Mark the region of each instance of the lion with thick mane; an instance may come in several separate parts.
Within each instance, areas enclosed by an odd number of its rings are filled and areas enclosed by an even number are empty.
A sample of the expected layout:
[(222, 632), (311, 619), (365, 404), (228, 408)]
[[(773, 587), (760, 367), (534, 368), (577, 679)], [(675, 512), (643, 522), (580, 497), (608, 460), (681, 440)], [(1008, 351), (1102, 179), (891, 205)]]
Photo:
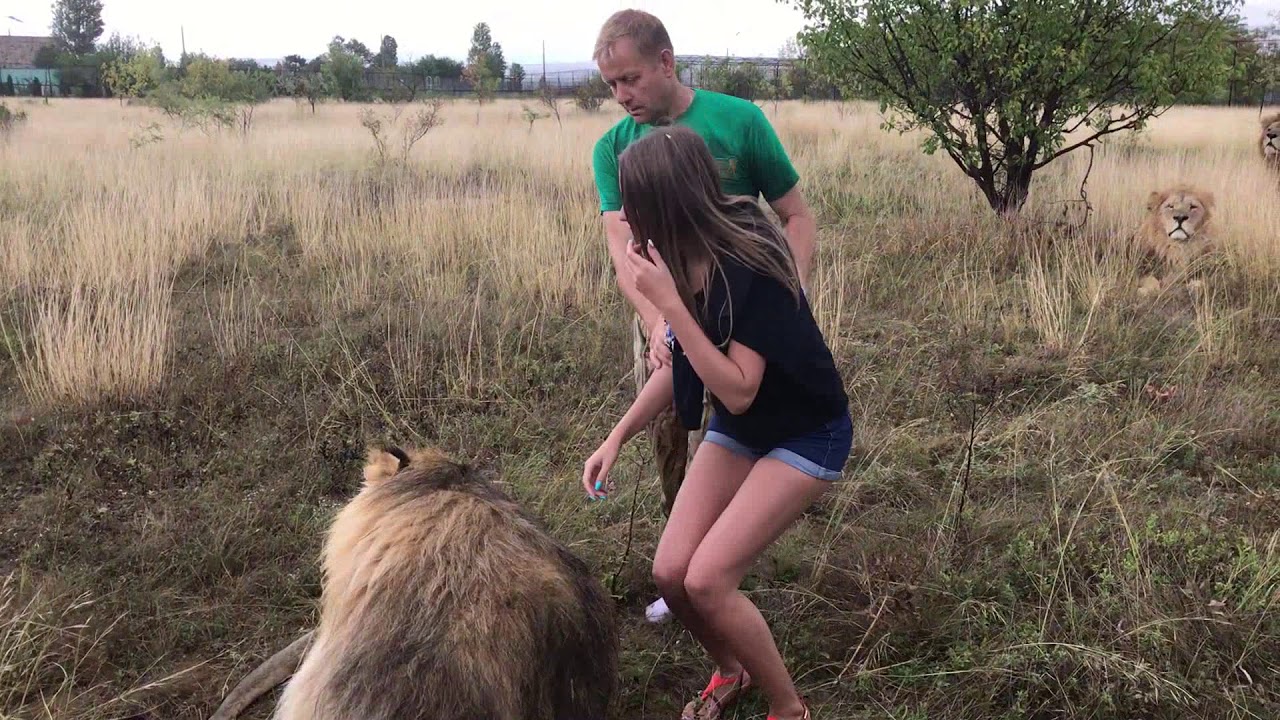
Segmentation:
[[(1142, 254), (1140, 292), (1146, 294), (1168, 288), (1178, 280), (1186, 278), (1193, 262), (1198, 258), (1215, 250), (1216, 246), (1210, 235), (1212, 214), (1215, 201), (1213, 193), (1185, 185), (1179, 185), (1153, 192), (1148, 196), (1147, 214), (1137, 236)], [(1191, 290), (1200, 286), (1199, 280), (1191, 280), (1187, 285)]]
[(1259, 143), (1260, 152), (1269, 167), (1273, 170), (1280, 171), (1280, 112), (1276, 112), (1260, 118), (1261, 129)]
[(618, 639), (611, 601), (588, 567), (476, 469), (449, 459), (438, 450), (370, 450), (360, 492), (335, 516), (323, 549), (324, 578), (319, 625), (255, 669), (227, 697), (212, 720), (230, 720), (292, 674), (275, 710), (275, 720), (598, 720), (606, 717), (614, 690)]

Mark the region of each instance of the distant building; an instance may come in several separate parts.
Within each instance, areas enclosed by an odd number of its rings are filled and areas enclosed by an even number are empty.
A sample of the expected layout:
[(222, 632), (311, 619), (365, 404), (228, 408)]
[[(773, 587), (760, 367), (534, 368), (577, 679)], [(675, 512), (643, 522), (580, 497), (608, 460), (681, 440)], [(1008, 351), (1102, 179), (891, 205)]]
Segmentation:
[(54, 46), (55, 41), (53, 37), (0, 35), (0, 85), (8, 86), (10, 78), (15, 89), (15, 94), (21, 96), (30, 96), (33, 82), (38, 81), (41, 89), (41, 95), (57, 95), (60, 83), (59, 71), (55, 69), (39, 68), (36, 64), (37, 55), (44, 46)]

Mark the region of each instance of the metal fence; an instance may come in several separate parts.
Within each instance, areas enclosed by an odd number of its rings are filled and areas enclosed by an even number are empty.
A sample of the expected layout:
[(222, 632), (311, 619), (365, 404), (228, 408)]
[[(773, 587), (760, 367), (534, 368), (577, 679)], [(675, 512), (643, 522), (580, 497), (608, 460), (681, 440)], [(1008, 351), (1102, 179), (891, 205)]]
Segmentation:
[(0, 68), (0, 97), (8, 96), (21, 97), (106, 97), (102, 92), (102, 85), (98, 68), (93, 66), (73, 66), (55, 69), (13, 68)]
[[(781, 91), (786, 83), (799, 79), (805, 73), (794, 58), (756, 57), (681, 55), (676, 58), (678, 75), (690, 87), (717, 89), (756, 98)], [(112, 97), (96, 66), (73, 66), (53, 70), (13, 69), (13, 97)], [(361, 88), (374, 94), (445, 95), (462, 95), (474, 92), (474, 85), (463, 77), (447, 77), (424, 75), (405, 68), (388, 69), (372, 67), (364, 71)], [(495, 89), (497, 95), (538, 92), (545, 86), (558, 96), (572, 96), (584, 85), (601, 82), (598, 70), (585, 68), (544, 72), (536, 65), (525, 65), (523, 78), (503, 77)], [(1213, 95), (1191, 99), (1193, 103), (1223, 106), (1265, 106), (1280, 103), (1280, 87), (1274, 87), (1267, 76), (1246, 80), (1235, 78), (1238, 60), (1232, 58), (1233, 78), (1229, 85)], [(831, 84), (805, 77), (806, 86), (801, 89), (789, 89), (790, 97), (840, 99), (840, 94)], [(279, 65), (264, 69), (278, 77), (277, 95), (288, 96), (291, 79), (316, 78), (320, 73), (312, 71), (287, 71)], [(1280, 40), (1265, 39), (1258, 43), (1257, 39), (1246, 41), (1259, 45), (1266, 54), (1280, 54)], [(0, 67), (0, 96), (6, 89), (6, 70)], [(38, 73), (39, 85), (35, 82), (32, 73)], [(1247, 42), (1241, 40), (1235, 43), (1239, 48)]]
[[(463, 77), (429, 76), (404, 68), (388, 69), (372, 67), (363, 71), (362, 88), (374, 92), (391, 92), (407, 90), (416, 93), (445, 94), (468, 94), (474, 91), (474, 85)], [(766, 82), (773, 82), (792, 65), (793, 60), (767, 57), (715, 57), (684, 55), (676, 58), (679, 75), (684, 82), (694, 87), (705, 87), (711, 77), (709, 68), (742, 68), (750, 66), (763, 75)], [(501, 79), (496, 89), (497, 94), (514, 94), (540, 91), (545, 86), (558, 95), (571, 95), (581, 87), (599, 79), (598, 70), (588, 68), (543, 72), (537, 65), (526, 65), (522, 79), (508, 75)], [(110, 97), (111, 93), (102, 81), (98, 66), (68, 66), (56, 71), (38, 71), (52, 73), (52, 77), (41, 81), (41, 94), (74, 97)], [(263, 68), (283, 80), (291, 78), (315, 79), (320, 73), (312, 71), (286, 71), (281, 65), (273, 68)], [(14, 81), (15, 95), (30, 97), (32, 84), (28, 78)], [(0, 83), (4, 82), (4, 72), (0, 69)]]

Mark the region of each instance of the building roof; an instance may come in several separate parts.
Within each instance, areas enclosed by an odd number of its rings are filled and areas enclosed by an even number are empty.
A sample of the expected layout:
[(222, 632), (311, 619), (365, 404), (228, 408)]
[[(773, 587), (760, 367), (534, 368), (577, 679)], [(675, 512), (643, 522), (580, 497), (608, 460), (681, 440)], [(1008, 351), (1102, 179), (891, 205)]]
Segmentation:
[(36, 55), (43, 46), (54, 44), (54, 39), (50, 37), (32, 36), (20, 36), (0, 35), (0, 68), (34, 68)]

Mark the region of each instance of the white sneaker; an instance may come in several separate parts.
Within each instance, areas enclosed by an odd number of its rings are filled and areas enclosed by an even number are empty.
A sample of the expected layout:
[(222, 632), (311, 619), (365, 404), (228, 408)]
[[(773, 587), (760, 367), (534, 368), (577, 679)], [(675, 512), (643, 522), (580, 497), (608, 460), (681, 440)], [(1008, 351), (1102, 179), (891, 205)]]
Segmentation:
[(672, 615), (664, 599), (660, 597), (646, 608), (646, 619), (651, 623), (659, 624), (668, 621)]

